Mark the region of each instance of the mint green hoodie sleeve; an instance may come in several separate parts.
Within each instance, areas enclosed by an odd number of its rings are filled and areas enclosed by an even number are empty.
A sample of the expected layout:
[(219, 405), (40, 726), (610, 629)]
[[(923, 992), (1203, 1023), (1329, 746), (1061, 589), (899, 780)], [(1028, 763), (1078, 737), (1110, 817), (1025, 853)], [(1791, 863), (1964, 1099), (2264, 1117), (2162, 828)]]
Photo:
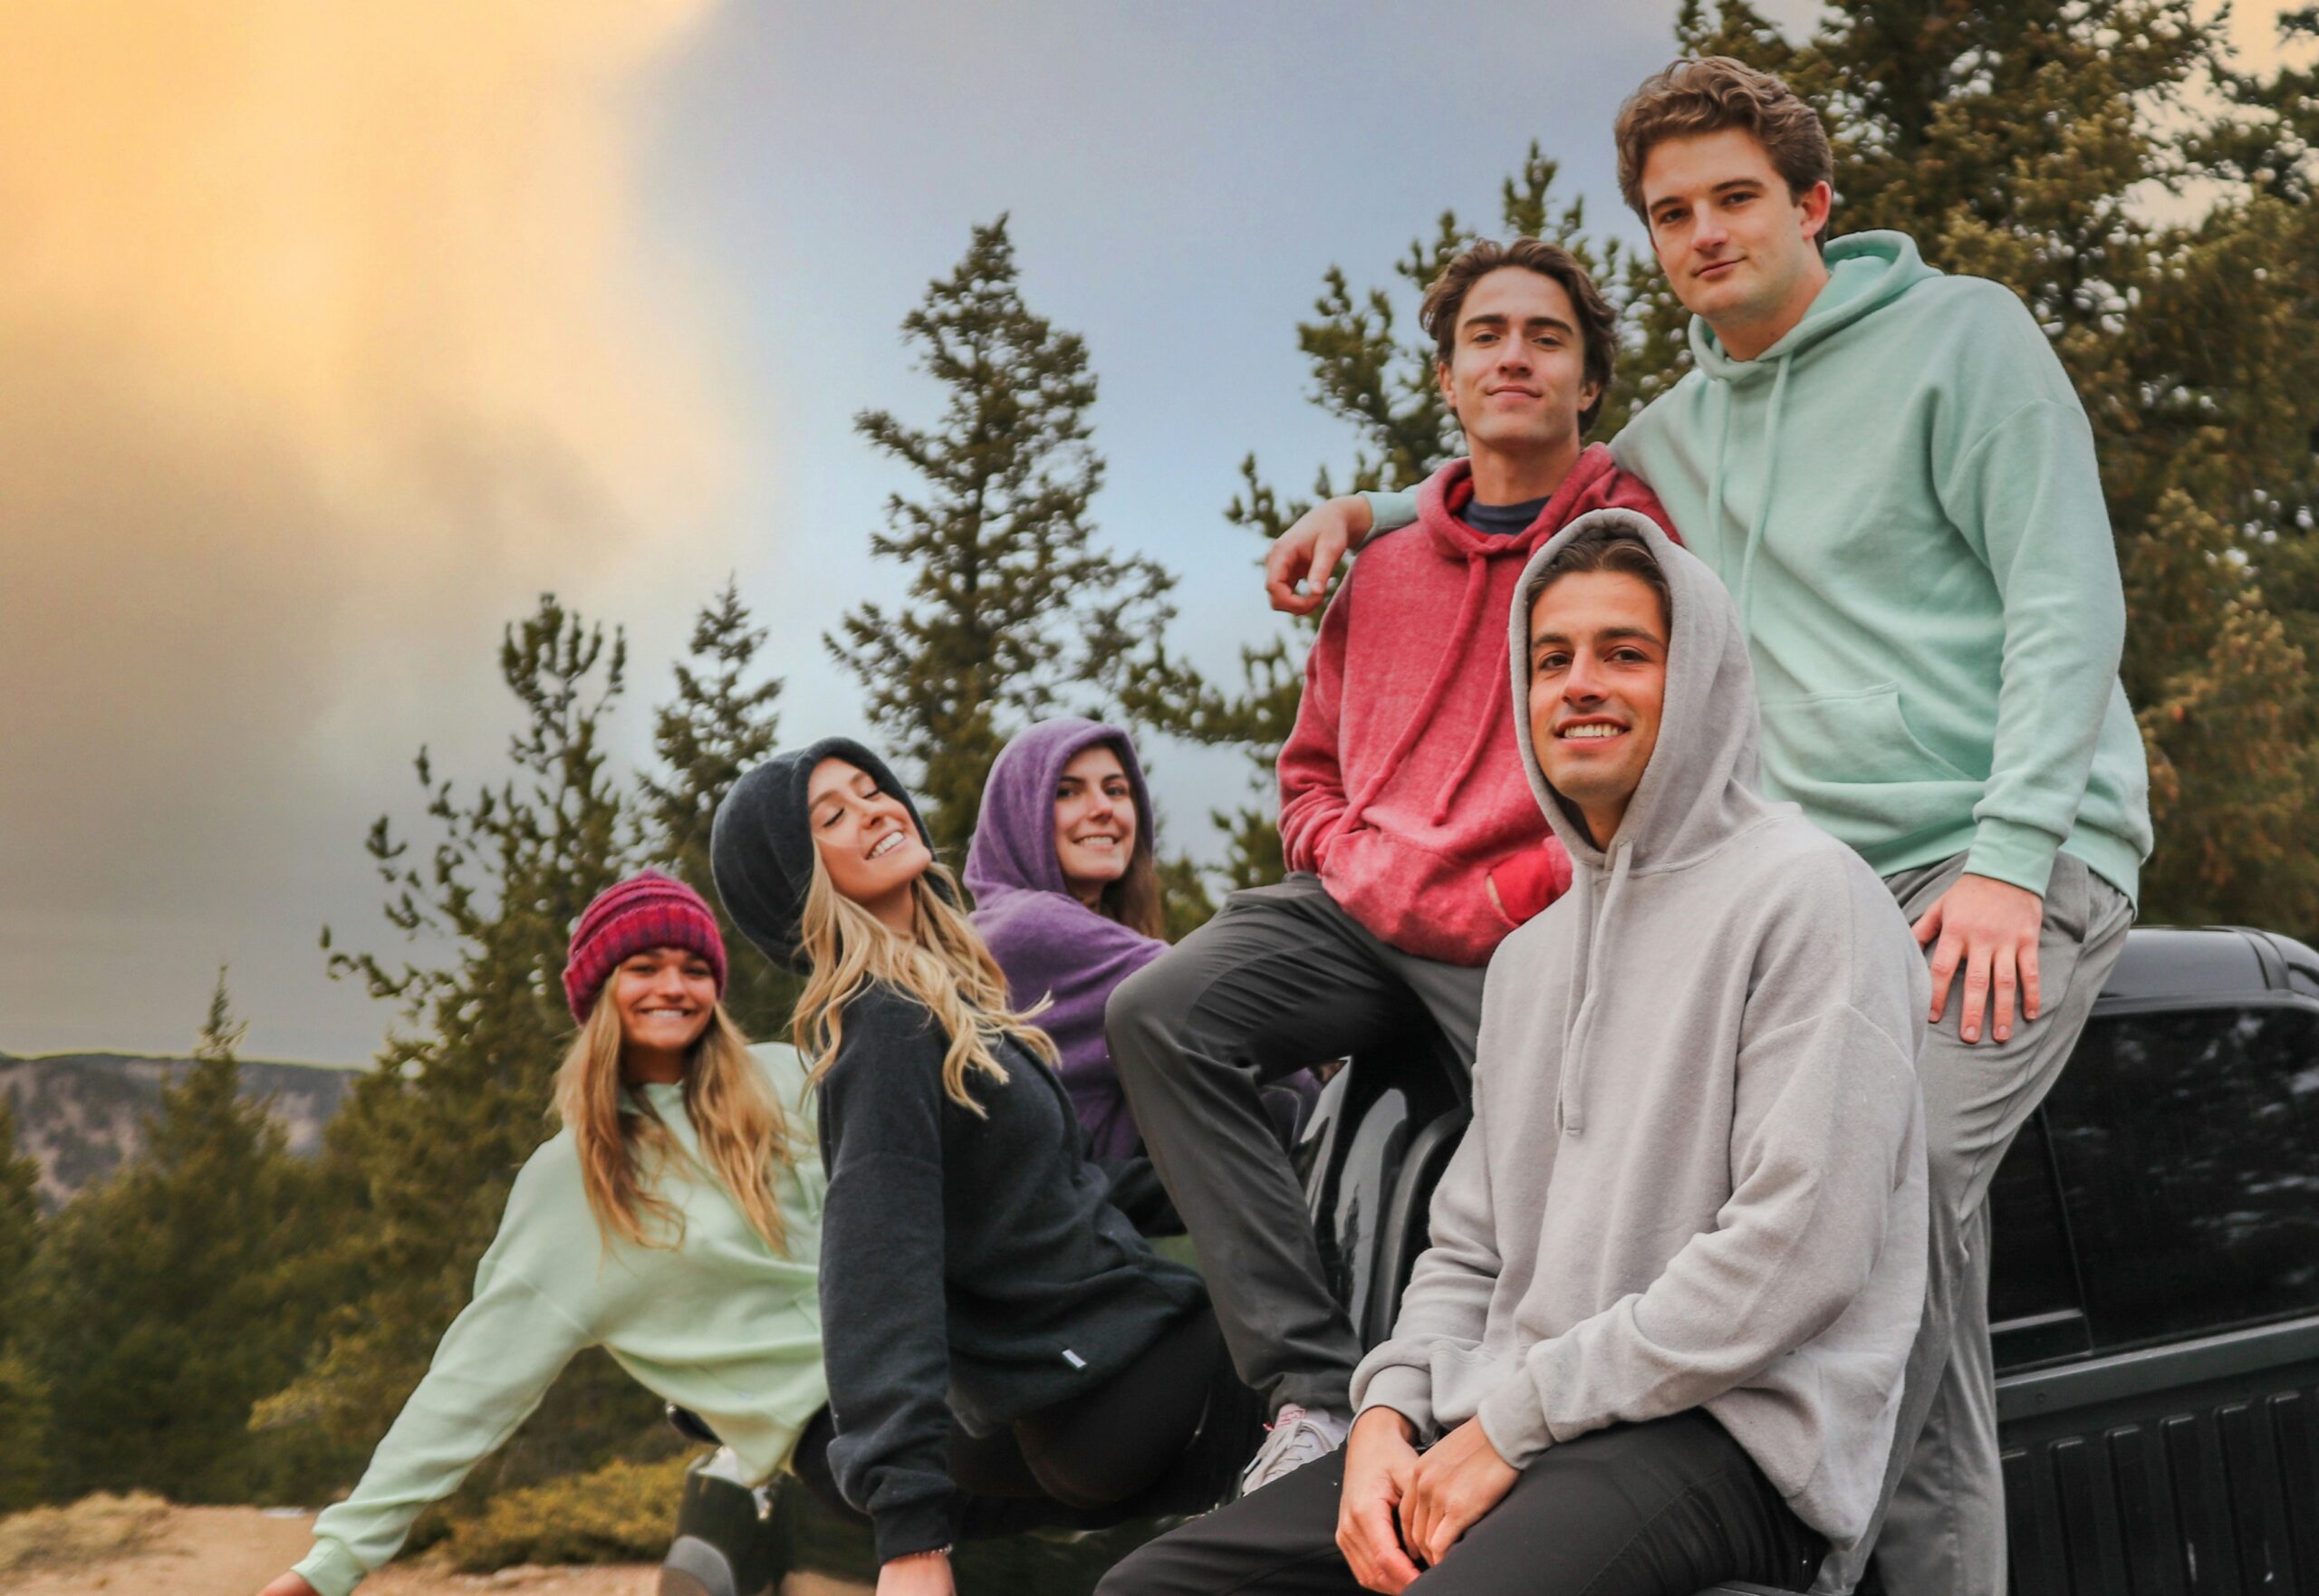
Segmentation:
[(1413, 490), (1394, 491), (1368, 491), (1356, 495), (1367, 500), (1372, 515), (1373, 525), (1369, 536), (1373, 537), (1414, 524), (1419, 518), (1417, 493)]
[[(351, 1498), (319, 1515), (313, 1551), (296, 1569), (324, 1596), (343, 1596), (396, 1553), (419, 1512), (450, 1491), (528, 1417), (573, 1354), (600, 1344), (647, 1389), (706, 1418), (755, 1479), (777, 1468), (807, 1420), (826, 1403), (815, 1281), (825, 1180), (815, 1134), (816, 1107), (803, 1059), (787, 1044), (764, 1043), (750, 1050), (788, 1113), (791, 1145), (775, 1187), (786, 1230), (784, 1249), (773, 1252), (713, 1179), (687, 1177), (657, 1187), (681, 1212), (674, 1245), (607, 1243), (592, 1217), (569, 1130), (537, 1149), (515, 1182), (498, 1233), (477, 1267), (475, 1297), (445, 1333), (428, 1370), (377, 1450)], [(689, 1156), (698, 1149), (679, 1087), (651, 1085), (640, 1089)]]
[(425, 1375), (379, 1447), (351, 1497), (318, 1515), (313, 1550), (294, 1569), (323, 1596), (348, 1596), (361, 1581), (392, 1558), (421, 1510), (454, 1491), (474, 1466), (501, 1445), (536, 1407), (571, 1357), (593, 1341), (588, 1332), (514, 1266), (504, 1255), (524, 1225), (523, 1183), (520, 1179), (497, 1239), (479, 1266), (476, 1295), (445, 1334)]
[(2004, 613), (2004, 644), (1990, 775), (1976, 806), (1967, 870), (2044, 894), (2056, 852), (2074, 825), (2116, 685), (2126, 620), (2122, 583), (2089, 423), (2059, 361), (2024, 307), (2004, 290), (1995, 290), (1978, 339), (1990, 363), (2035, 379), (2003, 389), (1991, 380), (1970, 383), (1967, 436), (1935, 484), (1944, 510), (1988, 565)]

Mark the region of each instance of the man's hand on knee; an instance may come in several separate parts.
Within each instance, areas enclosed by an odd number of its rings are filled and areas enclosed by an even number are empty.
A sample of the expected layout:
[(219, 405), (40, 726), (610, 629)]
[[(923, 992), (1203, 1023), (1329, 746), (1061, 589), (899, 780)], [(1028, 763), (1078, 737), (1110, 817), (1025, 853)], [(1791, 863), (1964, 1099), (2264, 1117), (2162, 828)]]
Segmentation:
[(1412, 1474), (1421, 1460), (1412, 1446), (1413, 1428), (1407, 1418), (1390, 1409), (1373, 1408), (1360, 1415), (1347, 1438), (1336, 1541), (1354, 1577), (1366, 1589), (1390, 1596), (1397, 1596), (1420, 1572), (1401, 1546), (1394, 1514), (1406, 1495)]
[(1400, 1507), (1403, 1540), (1411, 1552), (1429, 1566), (1437, 1564), (1462, 1534), (1501, 1501), (1519, 1477), (1519, 1472), (1499, 1456), (1476, 1419), (1458, 1426), (1418, 1460), (1413, 1478)]
[(1991, 1019), (1994, 1040), (2003, 1043), (2012, 1036), (2017, 995), (2022, 1020), (2035, 1021), (2042, 1010), (2038, 950), (2043, 921), (2043, 899), (2016, 886), (1973, 874), (1965, 874), (1939, 899), (1912, 927), (1920, 945), (1931, 947), (1932, 997), (1929, 1020), (1937, 1024), (1944, 1014), (1954, 981), (1961, 968), (1965, 980), (1959, 1027), (1960, 1039), (1970, 1045), (1981, 1038), (1985, 1014)]

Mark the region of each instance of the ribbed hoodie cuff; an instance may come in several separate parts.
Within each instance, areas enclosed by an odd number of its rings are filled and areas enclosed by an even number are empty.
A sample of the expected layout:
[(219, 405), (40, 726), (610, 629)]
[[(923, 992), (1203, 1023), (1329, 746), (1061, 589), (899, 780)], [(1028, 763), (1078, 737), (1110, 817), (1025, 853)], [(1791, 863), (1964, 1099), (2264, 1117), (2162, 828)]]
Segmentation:
[(1479, 1405), (1476, 1417), (1494, 1450), (1512, 1467), (1523, 1470), (1552, 1444), (1552, 1437), (1532, 1380), (1526, 1372), (1516, 1371)]
[(1418, 518), (1417, 495), (1414, 490), (1393, 492), (1365, 491), (1359, 495), (1368, 502), (1372, 516), (1372, 529), (1353, 547), (1358, 548), (1385, 533), (1413, 524)]
[(349, 1596), (370, 1572), (341, 1542), (327, 1537), (316, 1539), (312, 1552), (291, 1570), (303, 1579), (322, 1596)]
[(880, 1563), (902, 1557), (950, 1546), (957, 1539), (956, 1497), (945, 1496), (881, 1510), (874, 1515), (873, 1527), (876, 1555)]
[(1435, 1427), (1430, 1397), (1430, 1380), (1429, 1372), (1402, 1364), (1379, 1370), (1368, 1380), (1357, 1398), (1355, 1418), (1372, 1408), (1389, 1408), (1398, 1412), (1413, 1425), (1420, 1436), (1430, 1433)]
[(2048, 885), (2055, 854), (2059, 850), (2062, 839), (2034, 826), (1989, 816), (1977, 822), (1974, 841), (1967, 857), (1966, 872), (2003, 881), (2043, 897)]

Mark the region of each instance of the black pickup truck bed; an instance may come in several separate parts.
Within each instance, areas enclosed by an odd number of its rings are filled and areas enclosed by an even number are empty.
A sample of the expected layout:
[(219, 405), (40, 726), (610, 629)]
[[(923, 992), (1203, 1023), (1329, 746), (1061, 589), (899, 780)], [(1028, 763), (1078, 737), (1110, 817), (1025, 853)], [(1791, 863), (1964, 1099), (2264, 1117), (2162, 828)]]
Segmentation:
[[(2319, 1596), (2319, 953), (2261, 930), (2136, 928), (2064, 1074), (1994, 1178), (1993, 1328), (2016, 1596)], [(1313, 1208), (1337, 1284), (1367, 1340), (1386, 1334), (1423, 1235), (1426, 1202), (1464, 1122), (1463, 1084), (1440, 1072), (1356, 1070), (1325, 1096), (1307, 1146)]]
[[(1994, 1178), (1993, 1320), (2016, 1596), (2319, 1596), (2319, 954), (2286, 937), (2249, 929), (2135, 929), (2066, 1072)], [(1424, 1235), (1427, 1202), (1466, 1120), (1465, 1082), (1435, 1062), (1407, 1057), (1357, 1062), (1331, 1083), (1300, 1148), (1313, 1217), (1339, 1293), (1369, 1342), (1386, 1334)], [(745, 1485), (716, 1477), (714, 1462), (695, 1468), (662, 1588), (667, 1596), (756, 1596), (769, 1571), (799, 1564), (869, 1577), (866, 1552), (786, 1491), (758, 1513)], [(1140, 1532), (1123, 1530), (1074, 1545), (1004, 1542), (960, 1561), (961, 1591), (1083, 1592)]]

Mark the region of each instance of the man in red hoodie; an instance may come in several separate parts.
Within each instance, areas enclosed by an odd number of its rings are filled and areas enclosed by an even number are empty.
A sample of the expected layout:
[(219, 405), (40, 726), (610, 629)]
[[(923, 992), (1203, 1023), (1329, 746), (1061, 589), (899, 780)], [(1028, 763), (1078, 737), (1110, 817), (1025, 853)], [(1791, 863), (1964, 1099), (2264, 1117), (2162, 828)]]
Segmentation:
[(1309, 658), (1297, 723), (1279, 758), (1286, 881), (1233, 894), (1215, 919), (1116, 988), (1106, 1011), (1112, 1058), (1152, 1159), (1196, 1245), (1238, 1374), (1278, 1409), (1271, 1434), (1243, 1480), (1250, 1491), (1342, 1443), (1361, 1343), (1326, 1283), (1296, 1178), (1258, 1097), (1260, 1084), (1317, 1062), (1430, 1031), (1464, 1070), (1474, 1062), (1485, 964), (1499, 941), (1569, 885), (1570, 867), (1532, 796), (1516, 745), (1504, 618), (1532, 552), (1583, 512), (1614, 505), (1668, 520), (1650, 490), (1615, 467), (1607, 447), (1583, 443), (1612, 379), (1614, 315), (1580, 264), (1556, 245), (1527, 239), (1475, 245), (1450, 263), (1425, 296), (1419, 322), (1438, 343), (1437, 378), (1471, 454), (1438, 470), (1420, 488), (1421, 538), (1381, 542), (1335, 593)]

